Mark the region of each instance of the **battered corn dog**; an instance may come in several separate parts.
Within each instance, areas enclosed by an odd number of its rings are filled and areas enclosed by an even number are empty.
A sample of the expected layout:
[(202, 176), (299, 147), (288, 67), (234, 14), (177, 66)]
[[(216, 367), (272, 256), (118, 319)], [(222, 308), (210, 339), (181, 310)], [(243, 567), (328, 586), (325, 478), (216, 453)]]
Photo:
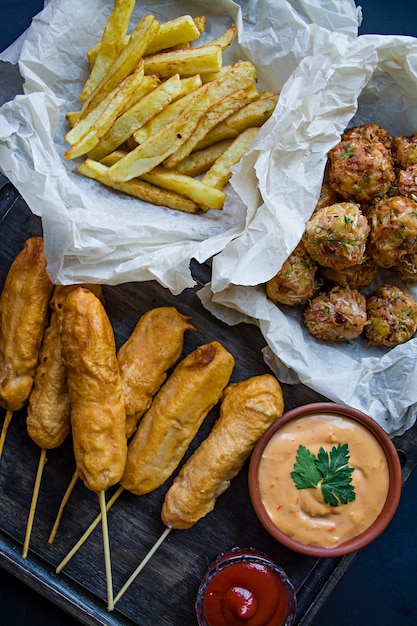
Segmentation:
[(53, 286), (46, 271), (46, 260), (44, 254), (44, 246), (42, 237), (32, 237), (26, 241), (22, 250), (14, 260), (8, 272), (0, 300), (0, 406), (12, 412), (21, 409), (28, 399), (39, 359), (39, 353), (47, 320), (49, 300), (52, 292)]
[(189, 528), (213, 509), (217, 498), (229, 487), (230, 483), (251, 453), (257, 441), (269, 426), (282, 415), (284, 408), (282, 391), (278, 381), (271, 375), (265, 374), (240, 382), (229, 385), (225, 391), (220, 410), (220, 416), (209, 435), (184, 465), (165, 496), (161, 514), (162, 520), (168, 528), (185, 529)]
[(215, 341), (199, 347), (178, 364), (165, 384), (156, 395), (148, 411), (144, 416), (129, 446), (126, 467), (121, 482), (122, 487), (138, 495), (145, 494), (158, 487), (169, 477), (178, 465), (205, 417), (219, 400), (225, 387), (228, 383), (234, 366), (234, 358), (219, 342)]
[[(35, 443), (43, 449), (52, 449), (60, 446), (70, 432), (70, 400), (67, 382), (67, 371), (62, 359), (61, 348), (60, 322), (62, 307), (68, 295), (78, 287), (74, 285), (67, 286), (55, 286), (50, 303), (52, 310), (49, 325), (45, 332), (40, 353), (39, 364), (35, 374), (33, 387), (29, 397), (28, 410), (26, 423), (28, 434)], [(103, 301), (101, 285), (85, 285)]]
[(88, 488), (96, 492), (102, 492), (120, 481), (125, 465), (127, 450), (125, 413), (121, 382), (117, 361), (113, 330), (104, 308), (97, 297), (85, 288), (79, 287), (67, 297), (62, 308), (62, 330), (61, 335), (63, 360), (67, 369), (69, 391), (71, 403), (71, 420), (76, 466), (80, 477)]
[(149, 407), (154, 396), (166, 379), (168, 370), (178, 361), (183, 347), (185, 330), (196, 330), (190, 323), (190, 318), (181, 314), (173, 307), (159, 307), (150, 310), (142, 315), (128, 340), (120, 347), (117, 356), (122, 382), (126, 414), (126, 435), (128, 439), (132, 436), (136, 429), (138, 422)]

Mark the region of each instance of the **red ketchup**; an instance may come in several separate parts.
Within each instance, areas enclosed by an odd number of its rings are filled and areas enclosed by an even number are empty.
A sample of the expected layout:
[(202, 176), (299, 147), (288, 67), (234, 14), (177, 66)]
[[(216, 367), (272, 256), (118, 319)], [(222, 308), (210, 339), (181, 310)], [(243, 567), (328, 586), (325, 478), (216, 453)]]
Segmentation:
[(199, 626), (291, 626), (295, 617), (295, 592), (284, 571), (264, 555), (251, 550), (246, 551), (235, 549), (217, 558), (215, 563), (211, 565), (203, 579), (197, 597), (196, 608)]

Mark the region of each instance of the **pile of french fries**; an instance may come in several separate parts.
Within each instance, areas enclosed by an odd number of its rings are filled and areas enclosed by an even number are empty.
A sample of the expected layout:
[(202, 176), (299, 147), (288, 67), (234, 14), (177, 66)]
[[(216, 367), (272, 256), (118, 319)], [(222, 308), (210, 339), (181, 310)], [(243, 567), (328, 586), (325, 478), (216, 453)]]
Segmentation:
[(78, 172), (107, 186), (153, 204), (194, 214), (203, 213), (210, 209), (222, 210), (226, 198), (225, 187), (231, 176), (231, 168), (238, 163), (250, 146), (260, 126), (271, 116), (278, 99), (278, 93), (260, 92), (256, 86), (257, 76), (255, 66), (250, 61), (240, 61), (232, 65), (223, 65), (223, 51), (231, 45), (236, 35), (236, 25), (232, 26), (216, 39), (197, 48), (196, 42), (205, 28), (206, 18), (185, 15), (160, 24), (152, 14), (143, 17), (129, 35), (127, 31), (136, 0), (116, 0), (100, 39), (87, 53), (91, 70), (80, 96), (81, 110), (66, 113), (71, 128), (64, 138), (70, 145), (64, 156), (68, 159), (84, 157)]

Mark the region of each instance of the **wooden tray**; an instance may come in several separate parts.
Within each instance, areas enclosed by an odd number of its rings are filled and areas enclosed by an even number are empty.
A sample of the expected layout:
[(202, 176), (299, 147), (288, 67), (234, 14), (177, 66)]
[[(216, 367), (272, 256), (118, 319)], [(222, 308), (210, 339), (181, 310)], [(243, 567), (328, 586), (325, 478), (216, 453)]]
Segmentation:
[[(284, 568), (295, 586), (298, 600), (297, 624), (310, 624), (320, 607), (356, 555), (336, 559), (314, 559), (291, 552), (273, 540), (259, 523), (251, 507), (247, 486), (247, 462), (226, 493), (219, 498), (214, 511), (188, 530), (172, 532), (110, 614), (106, 607), (106, 587), (102, 539), (100, 525), (59, 575), (55, 574), (56, 567), (99, 512), (97, 498), (79, 482), (66, 507), (56, 539), (51, 546), (47, 542), (60, 502), (74, 470), (71, 438), (58, 449), (50, 451), (43, 476), (28, 558), (22, 559), (21, 554), (31, 497), (40, 451), (27, 435), (25, 422), (26, 410), (14, 413), (0, 464), (0, 565), (71, 614), (84, 624), (131, 625), (158, 626), (186, 626), (195, 624), (194, 603), (199, 583), (208, 565), (218, 554), (235, 546), (252, 547), (265, 552)], [(262, 358), (261, 349), (266, 343), (257, 328), (246, 324), (230, 327), (218, 321), (202, 307), (194, 289), (188, 289), (179, 296), (174, 296), (155, 282), (145, 282), (104, 288), (107, 310), (114, 329), (117, 347), (127, 339), (141, 314), (151, 308), (162, 305), (175, 306), (183, 313), (191, 316), (197, 332), (186, 334), (183, 355), (216, 338), (234, 355), (237, 362), (231, 380), (236, 381), (269, 371)], [(164, 529), (160, 516), (162, 502), (176, 472), (164, 485), (152, 493), (140, 497), (124, 492), (109, 513), (108, 519), (113, 569), (114, 588), (117, 592)], [(4, 282), (9, 266), (29, 236), (42, 234), (41, 221), (33, 215), (12, 185), (0, 174), (0, 234), (3, 244), (0, 250), (0, 288)], [(405, 480), (417, 463), (417, 447), (415, 428), (396, 440), (403, 462)], [(304, 403), (325, 399), (306, 387), (283, 385), (286, 411)], [(186, 455), (184, 461), (206, 435), (218, 415), (217, 407), (208, 416)], [(198, 283), (203, 285), (209, 278), (210, 266), (194, 264), (193, 273)]]

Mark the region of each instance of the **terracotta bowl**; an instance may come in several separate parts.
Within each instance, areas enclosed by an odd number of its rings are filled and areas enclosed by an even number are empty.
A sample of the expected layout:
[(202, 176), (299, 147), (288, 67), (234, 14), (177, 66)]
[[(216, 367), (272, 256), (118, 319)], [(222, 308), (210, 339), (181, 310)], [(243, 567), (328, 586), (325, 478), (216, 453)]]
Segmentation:
[[(335, 403), (327, 402), (304, 405), (287, 412), (268, 429), (259, 441), (252, 455), (249, 470), (249, 493), (255, 511), (260, 521), (271, 536), (287, 547), (299, 553), (317, 557), (336, 557), (356, 551), (367, 545), (383, 532), (393, 517), (398, 505), (401, 493), (402, 483), (402, 477), (400, 461), (395, 447), (387, 433), (370, 417), (359, 410)], [(263, 503), (259, 483), (259, 469), (265, 448), (275, 433), (284, 425), (292, 420), (318, 414), (335, 415), (356, 420), (370, 431), (380, 445), (386, 457), (389, 481), (386, 499), (381, 511), (370, 526), (359, 534), (342, 542), (330, 547), (322, 547), (302, 542), (284, 533), (271, 519)], [(308, 441), (304, 444), (308, 447)]]

